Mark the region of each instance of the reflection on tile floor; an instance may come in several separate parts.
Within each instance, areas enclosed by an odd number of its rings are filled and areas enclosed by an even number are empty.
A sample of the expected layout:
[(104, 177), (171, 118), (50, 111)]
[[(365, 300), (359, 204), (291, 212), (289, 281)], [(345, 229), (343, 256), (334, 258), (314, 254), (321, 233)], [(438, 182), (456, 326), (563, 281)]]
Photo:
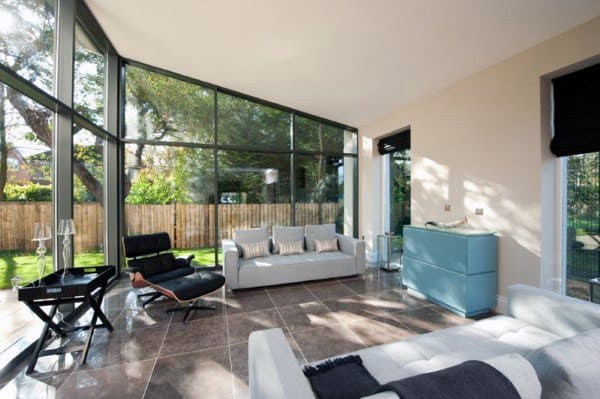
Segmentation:
[(196, 311), (185, 326), (182, 322), (182, 313), (167, 314), (164, 310), (174, 305), (170, 301), (160, 300), (143, 309), (127, 279), (121, 279), (107, 294), (102, 305), (115, 327), (115, 332), (100, 331), (95, 337), (85, 366), (78, 366), (78, 356), (43, 358), (33, 375), (24, 375), (25, 364), (10, 380), (0, 380), (0, 398), (159, 398), (168, 397), (187, 398), (196, 397), (241, 399), (248, 397), (247, 342), (249, 334), (255, 330), (278, 327), (283, 329), (299, 363), (303, 364), (369, 346), (385, 343), (458, 324), (470, 322), (429, 303), (410, 296), (401, 287), (401, 274), (381, 272), (369, 266), (365, 275), (358, 277), (230, 292), (221, 290), (210, 295), (206, 300), (217, 306), (217, 311)]

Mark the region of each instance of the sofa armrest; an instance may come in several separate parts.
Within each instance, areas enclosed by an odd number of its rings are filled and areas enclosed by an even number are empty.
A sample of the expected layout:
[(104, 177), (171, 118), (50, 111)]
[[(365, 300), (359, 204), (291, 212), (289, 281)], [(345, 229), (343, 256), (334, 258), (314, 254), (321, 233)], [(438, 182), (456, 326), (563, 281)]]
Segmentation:
[(565, 296), (543, 289), (521, 284), (507, 287), (508, 315), (555, 334), (562, 337), (569, 337), (585, 331), (600, 327), (600, 305)]
[(356, 260), (357, 274), (363, 274), (365, 271), (365, 244), (364, 240), (355, 239), (355, 238), (347, 236), (341, 234), (337, 234), (339, 245), (341, 251), (350, 255), (356, 256)]
[(235, 289), (239, 287), (239, 282), (238, 278), (239, 274), (239, 252), (236, 243), (232, 240), (227, 239), (223, 239), (222, 242), (223, 264), (223, 273), (226, 280), (226, 284), (229, 289)]
[(310, 384), (304, 375), (281, 329), (277, 328), (252, 332), (249, 337), (248, 348), (249, 386), (251, 399), (301, 399), (314, 398)]

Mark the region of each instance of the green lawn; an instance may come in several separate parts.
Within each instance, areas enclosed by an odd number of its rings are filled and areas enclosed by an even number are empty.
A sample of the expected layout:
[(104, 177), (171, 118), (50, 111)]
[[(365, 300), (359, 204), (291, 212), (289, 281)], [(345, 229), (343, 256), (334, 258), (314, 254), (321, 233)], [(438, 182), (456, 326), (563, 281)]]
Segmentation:
[[(24, 285), (38, 278), (36, 269), (37, 261), (37, 256), (34, 252), (10, 251), (0, 251), (0, 289), (10, 288), (11, 284), (10, 279), (17, 274), (21, 277), (21, 285)], [(173, 251), (176, 256), (191, 254), (196, 255), (192, 263), (196, 265), (214, 265), (214, 247), (202, 248), (178, 249)], [(75, 265), (78, 267), (84, 267), (104, 264), (104, 255), (100, 252), (87, 252), (75, 254)], [(46, 255), (46, 274), (52, 272), (52, 255)]]

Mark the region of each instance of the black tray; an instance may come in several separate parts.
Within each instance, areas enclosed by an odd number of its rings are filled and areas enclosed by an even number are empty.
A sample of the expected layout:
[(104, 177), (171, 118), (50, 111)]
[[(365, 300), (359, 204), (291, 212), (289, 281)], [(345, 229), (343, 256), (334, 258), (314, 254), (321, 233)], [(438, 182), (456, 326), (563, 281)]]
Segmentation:
[(36, 280), (18, 289), (18, 301), (29, 301), (45, 299), (58, 299), (82, 296), (92, 292), (97, 288), (107, 283), (110, 278), (115, 275), (117, 267), (110, 265), (104, 266), (79, 267), (67, 269), (70, 277), (61, 281), (63, 271), (59, 270), (43, 277), (41, 284)]

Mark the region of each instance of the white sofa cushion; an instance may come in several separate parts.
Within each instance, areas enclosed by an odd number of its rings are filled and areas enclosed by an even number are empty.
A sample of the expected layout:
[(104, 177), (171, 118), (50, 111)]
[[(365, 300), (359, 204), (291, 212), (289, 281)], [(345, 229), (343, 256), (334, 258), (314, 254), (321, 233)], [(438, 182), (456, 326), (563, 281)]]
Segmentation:
[(600, 396), (599, 378), (600, 360), (600, 329), (595, 329), (572, 337), (559, 340), (552, 343), (531, 353), (527, 358), (535, 369), (542, 386), (542, 399), (561, 399), (590, 398)]
[(272, 230), (273, 232), (273, 253), (275, 254), (279, 253), (279, 242), (301, 241), (304, 243), (304, 226), (273, 226)]
[(238, 246), (242, 243), (246, 244), (250, 244), (258, 242), (269, 239), (269, 231), (265, 226), (260, 228), (236, 230), (233, 231), (233, 239)]
[(314, 251), (315, 247), (314, 240), (328, 240), (336, 238), (335, 224), (323, 224), (319, 225), (305, 225), (305, 232), (306, 246), (308, 251)]
[(493, 357), (511, 353), (515, 353), (525, 356), (532, 351), (559, 339), (560, 337), (507, 316), (501, 315), (466, 325), (457, 326), (414, 337), (404, 340), (361, 350), (357, 352), (363, 360), (365, 366), (380, 383), (384, 383), (422, 373), (434, 371), (455, 365), (466, 360), (485, 360)]

